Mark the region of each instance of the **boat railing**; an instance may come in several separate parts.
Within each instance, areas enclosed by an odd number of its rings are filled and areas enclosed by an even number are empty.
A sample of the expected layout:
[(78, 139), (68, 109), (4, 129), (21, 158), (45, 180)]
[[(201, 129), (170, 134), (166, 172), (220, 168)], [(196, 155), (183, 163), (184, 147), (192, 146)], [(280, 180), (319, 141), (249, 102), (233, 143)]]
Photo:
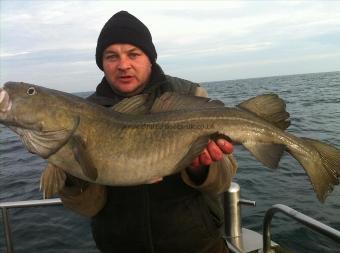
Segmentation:
[(238, 184), (233, 182), (224, 196), (225, 226), (226, 239), (231, 252), (235, 253), (258, 252), (270, 253), (275, 252), (275, 248), (279, 251), (280, 246), (271, 240), (271, 222), (275, 213), (282, 213), (294, 219), (300, 223), (303, 224), (317, 232), (326, 236), (340, 243), (340, 231), (330, 227), (285, 205), (279, 204), (274, 205), (266, 212), (263, 223), (263, 233), (262, 235), (254, 231), (243, 228), (242, 224), (241, 205), (246, 205), (255, 206), (255, 201), (244, 200), (240, 196), (240, 188)]
[[(279, 246), (271, 240), (271, 224), (274, 214), (278, 213), (282, 213), (290, 217), (312, 229), (340, 243), (340, 231), (332, 228), (287, 206), (280, 204), (272, 206), (266, 213), (263, 224), (263, 235), (251, 230), (242, 227), (241, 217), (241, 204), (256, 206), (254, 201), (245, 200), (240, 198), (240, 186), (233, 182), (230, 188), (224, 195), (225, 222), (225, 229), (226, 240), (229, 246), (231, 252), (237, 253), (254, 252), (259, 252), (270, 253), (276, 251), (272, 249)], [(14, 253), (13, 246), (12, 237), (9, 214), (8, 211), (12, 208), (20, 208), (48, 206), (55, 206), (63, 204), (59, 198), (53, 199), (6, 202), (0, 203), (0, 207), (2, 212), (2, 216), (7, 253)]]
[(271, 207), (266, 213), (264, 218), (263, 227), (263, 253), (272, 253), (271, 246), (271, 223), (273, 218), (276, 213), (281, 213), (293, 219), (315, 231), (328, 237), (339, 243), (340, 243), (340, 231), (333, 228), (297, 211), (296, 210), (285, 205), (280, 204), (276, 204)]
[(60, 199), (58, 198), (53, 198), (55, 199), (34, 200), (22, 201), (6, 202), (0, 203), (0, 207), (2, 212), (2, 217), (4, 229), (5, 240), (7, 251), (7, 253), (12, 253), (14, 252), (13, 248), (12, 237), (11, 227), (10, 222), (8, 210), (12, 208), (23, 208), (40, 206), (50, 206), (61, 205), (62, 203)]

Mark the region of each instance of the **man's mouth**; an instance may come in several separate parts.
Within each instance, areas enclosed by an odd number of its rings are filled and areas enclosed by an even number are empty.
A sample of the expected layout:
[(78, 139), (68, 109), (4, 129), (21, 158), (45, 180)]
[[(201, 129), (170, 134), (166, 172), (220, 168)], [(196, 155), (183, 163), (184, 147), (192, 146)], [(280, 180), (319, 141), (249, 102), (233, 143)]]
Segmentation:
[(131, 82), (134, 78), (134, 76), (130, 75), (123, 75), (125, 76), (120, 76), (119, 79), (121, 82), (127, 82), (125, 83)]

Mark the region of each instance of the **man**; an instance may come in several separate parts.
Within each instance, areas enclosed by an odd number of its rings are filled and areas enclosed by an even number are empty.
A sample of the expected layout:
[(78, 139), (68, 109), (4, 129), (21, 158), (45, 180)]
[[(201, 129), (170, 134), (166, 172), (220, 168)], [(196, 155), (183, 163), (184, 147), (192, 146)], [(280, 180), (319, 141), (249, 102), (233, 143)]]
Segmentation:
[[(221, 227), (223, 223), (223, 212), (217, 195), (227, 189), (236, 170), (236, 163), (230, 154), (233, 149), (232, 144), (223, 139), (210, 141), (204, 151), (193, 161), (191, 165), (180, 173), (156, 180), (147, 185), (124, 187), (112, 187), (89, 184), (81, 188), (69, 183), (61, 193), (64, 205), (79, 213), (92, 218), (92, 232), (98, 248), (103, 252), (161, 252), (192, 253), (228, 252), (221, 235)], [(123, 99), (143, 93), (149, 95), (152, 101), (165, 92), (170, 91), (188, 95), (206, 95), (206, 91), (197, 84), (181, 79), (165, 75), (160, 67), (156, 62), (157, 54), (148, 28), (139, 20), (127, 12), (121, 11), (112, 16), (104, 26), (99, 36), (96, 51), (96, 62), (99, 68), (104, 71), (104, 77), (94, 93), (87, 99), (104, 106), (111, 107)], [(137, 169), (143, 169), (142, 163)]]

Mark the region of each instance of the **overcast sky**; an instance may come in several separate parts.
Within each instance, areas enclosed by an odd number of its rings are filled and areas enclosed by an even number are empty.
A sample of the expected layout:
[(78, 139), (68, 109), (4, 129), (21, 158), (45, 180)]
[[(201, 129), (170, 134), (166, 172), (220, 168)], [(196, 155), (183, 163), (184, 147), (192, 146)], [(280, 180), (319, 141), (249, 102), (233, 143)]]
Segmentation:
[(104, 23), (115, 13), (121, 10), (126, 10), (140, 19), (149, 27), (159, 56), (157, 60), (166, 73), (198, 82), (226, 80), (290, 74), (335, 71), (340, 71), (340, 1), (173, 1), (126, 1), (122, 2), (112, 1), (39, 1), (35, 0), (17, 1), (1, 0), (0, 73), (1, 84), (7, 81), (23, 81), (70, 92), (94, 90), (103, 75), (95, 63), (95, 50), (97, 38)]

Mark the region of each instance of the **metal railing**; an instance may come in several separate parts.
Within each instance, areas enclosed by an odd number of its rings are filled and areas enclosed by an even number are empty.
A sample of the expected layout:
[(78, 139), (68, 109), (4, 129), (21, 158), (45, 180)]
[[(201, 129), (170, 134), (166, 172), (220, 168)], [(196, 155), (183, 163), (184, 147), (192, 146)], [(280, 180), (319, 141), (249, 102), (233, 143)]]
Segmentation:
[(12, 236), (8, 210), (11, 208), (21, 208), (41, 206), (48, 206), (61, 205), (62, 203), (60, 199), (58, 198), (54, 198), (56, 199), (35, 200), (24, 201), (6, 202), (0, 203), (0, 207), (2, 212), (2, 217), (4, 228), (5, 239), (7, 251), (7, 253), (13, 253), (14, 251), (13, 249)]
[(240, 196), (240, 186), (236, 183), (232, 182), (230, 187), (226, 193), (224, 195), (224, 206), (225, 214), (225, 231), (227, 236), (230, 237), (236, 237), (241, 236), (242, 225), (241, 204), (251, 206), (256, 206), (256, 202), (254, 201), (243, 199)]
[[(271, 222), (275, 213), (282, 213), (294, 219), (312, 229), (340, 243), (340, 231), (332, 228), (316, 220), (289, 207), (281, 204), (277, 204), (272, 206), (265, 214), (263, 228), (263, 253), (271, 253)], [(237, 184), (233, 184), (229, 193), (229, 197), (226, 196), (229, 203), (227, 207), (230, 213), (226, 217), (226, 221), (231, 220), (230, 224), (227, 221), (226, 233), (229, 238), (238, 238), (242, 237), (241, 226), (242, 228), (241, 221), (240, 204), (255, 205), (255, 201), (250, 201), (239, 198), (239, 192), (240, 188)], [(36, 200), (9, 202), (0, 203), (0, 207), (2, 212), (2, 215), (7, 253), (14, 253), (13, 247), (11, 229), (8, 210), (14, 208), (20, 208), (48, 206), (52, 206), (61, 205), (62, 203), (58, 197), (54, 199)], [(242, 252), (240, 245), (227, 244), (233, 248), (236, 246), (234, 252)], [(252, 235), (242, 239), (253, 240)]]
[(279, 212), (284, 214), (294, 219), (300, 223), (334, 240), (335, 241), (340, 243), (340, 231), (339, 231), (324, 224), (287, 206), (280, 204), (276, 204), (271, 207), (266, 213), (264, 218), (263, 231), (263, 253), (272, 253), (271, 246), (271, 222), (273, 218), (274, 214)]
[(240, 187), (236, 182), (232, 182), (230, 187), (227, 192), (224, 193), (224, 215), (225, 225), (224, 229), (226, 242), (227, 242), (230, 252), (237, 253), (255, 252), (261, 248), (261, 235), (257, 236), (253, 233), (248, 233), (249, 230), (246, 231), (242, 226), (242, 222), (241, 205), (256, 206), (256, 202), (254, 201), (243, 199), (240, 196)]

